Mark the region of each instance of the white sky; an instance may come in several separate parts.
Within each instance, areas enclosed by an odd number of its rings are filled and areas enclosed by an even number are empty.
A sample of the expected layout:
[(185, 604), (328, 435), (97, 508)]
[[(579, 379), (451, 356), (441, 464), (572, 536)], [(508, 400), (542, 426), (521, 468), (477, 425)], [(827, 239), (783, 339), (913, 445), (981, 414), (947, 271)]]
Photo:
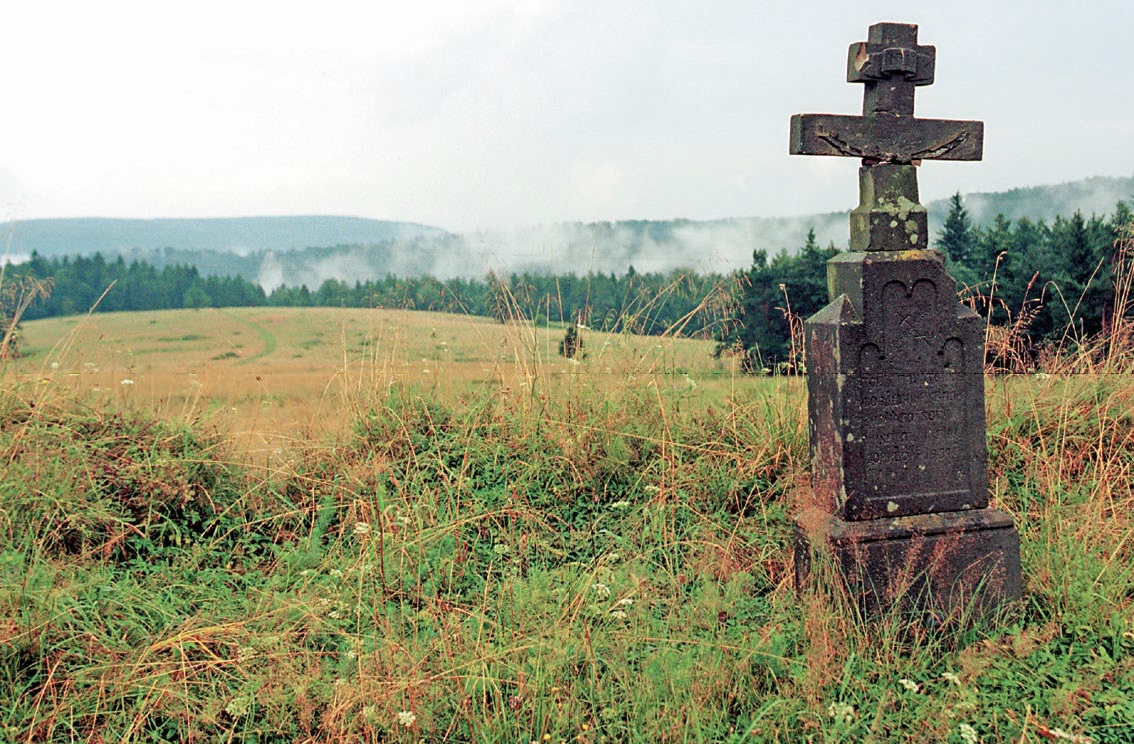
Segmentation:
[(79, 216), (152, 217), (335, 214), (421, 222), (455, 230), (519, 226), (558, 221), (792, 215), (846, 209), (857, 203), (856, 160), (788, 156), (788, 118), (798, 112), (860, 113), (862, 86), (845, 83), (845, 50), (879, 20), (919, 23), (920, 42), (938, 46), (936, 83), (918, 91), (918, 116), (985, 120), (985, 160), (980, 163), (928, 163), (920, 169), (923, 201), (952, 194), (1061, 182), (1094, 175), (1134, 176), (1134, 1), (1075, 2), (1040, 0), (961, 0), (922, 2), (579, 0), (446, 0), (149, 2), (6, 2), (0, 53), (3, 111), (0, 115), (0, 219)]

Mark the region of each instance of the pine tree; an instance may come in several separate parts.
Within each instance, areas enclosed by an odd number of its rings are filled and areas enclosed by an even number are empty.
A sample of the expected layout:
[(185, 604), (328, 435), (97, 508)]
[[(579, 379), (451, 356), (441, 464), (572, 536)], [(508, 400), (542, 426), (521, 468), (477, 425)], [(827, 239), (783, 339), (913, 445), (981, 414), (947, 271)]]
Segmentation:
[(949, 212), (944, 222), (942, 236), (938, 241), (938, 246), (945, 254), (951, 263), (967, 267), (971, 267), (976, 240), (976, 236), (970, 216), (964, 206), (961, 195), (958, 191), (950, 199)]

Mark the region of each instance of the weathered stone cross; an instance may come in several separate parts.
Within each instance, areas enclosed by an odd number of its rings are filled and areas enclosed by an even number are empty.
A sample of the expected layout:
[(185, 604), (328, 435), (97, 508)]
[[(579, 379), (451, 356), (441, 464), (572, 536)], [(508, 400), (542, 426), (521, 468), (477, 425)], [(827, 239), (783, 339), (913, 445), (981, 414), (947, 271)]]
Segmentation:
[(860, 204), (851, 214), (851, 250), (828, 261), (830, 304), (805, 322), (813, 502), (797, 516), (797, 580), (806, 585), (812, 550), (828, 550), (859, 605), (868, 614), (896, 610), (939, 619), (980, 614), (1020, 594), (1019, 540), (1010, 516), (989, 507), (984, 412), (982, 321), (972, 310), (959, 304), (940, 253), (929, 249), (926, 210), (919, 202), (916, 166), (921, 159), (978, 160), (982, 155), (983, 123), (914, 118), (915, 87), (934, 82), (935, 48), (917, 44), (916, 25), (885, 23), (871, 26), (868, 41), (850, 46), (847, 81), (866, 83), (862, 117), (804, 113), (792, 117), (790, 147), (792, 154), (860, 156)]

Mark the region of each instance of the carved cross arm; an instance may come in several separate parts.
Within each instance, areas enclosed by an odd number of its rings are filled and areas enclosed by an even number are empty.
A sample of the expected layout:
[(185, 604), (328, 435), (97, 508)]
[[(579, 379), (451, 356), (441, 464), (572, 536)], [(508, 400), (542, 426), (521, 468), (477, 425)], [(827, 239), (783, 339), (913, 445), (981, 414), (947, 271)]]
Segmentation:
[(881, 114), (861, 116), (822, 114), (796, 114), (791, 120), (790, 154), (858, 157), (868, 162), (904, 164), (922, 160), (981, 160), (983, 148), (983, 122), (925, 119), (908, 116)]

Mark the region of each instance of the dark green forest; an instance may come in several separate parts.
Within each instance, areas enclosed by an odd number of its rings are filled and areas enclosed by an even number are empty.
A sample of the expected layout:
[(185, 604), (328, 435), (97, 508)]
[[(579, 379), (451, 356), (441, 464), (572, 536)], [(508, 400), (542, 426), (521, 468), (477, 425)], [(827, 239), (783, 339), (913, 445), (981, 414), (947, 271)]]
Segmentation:
[[(7, 268), (9, 280), (49, 279), (54, 288), (24, 310), (24, 320), (79, 313), (214, 307), (268, 306), (347, 307), (427, 310), (548, 323), (571, 323), (601, 330), (649, 334), (678, 333), (716, 339), (718, 353), (739, 355), (745, 370), (791, 369), (800, 359), (799, 336), (802, 320), (828, 303), (825, 262), (839, 251), (833, 244), (820, 248), (811, 230), (804, 245), (769, 257), (765, 251), (755, 250), (751, 268), (728, 276), (679, 270), (662, 273), (638, 273), (631, 267), (624, 274), (493, 274), (473, 279), (393, 276), (352, 283), (331, 279), (316, 288), (285, 286), (266, 294), (260, 286), (237, 276), (203, 276), (189, 264), (157, 268), (141, 260), (107, 259), (101, 255), (57, 258), (34, 254), (29, 262)], [(1104, 334), (1114, 321), (1116, 284), (1129, 257), (1120, 252), (1120, 238), (1134, 221), (1134, 213), (1120, 201), (1111, 216), (1057, 216), (1051, 223), (998, 216), (989, 226), (975, 226), (959, 194), (954, 196), (936, 247), (944, 253), (961, 298), (995, 326), (1016, 328), (1016, 356), (1032, 359), (1045, 345)]]

